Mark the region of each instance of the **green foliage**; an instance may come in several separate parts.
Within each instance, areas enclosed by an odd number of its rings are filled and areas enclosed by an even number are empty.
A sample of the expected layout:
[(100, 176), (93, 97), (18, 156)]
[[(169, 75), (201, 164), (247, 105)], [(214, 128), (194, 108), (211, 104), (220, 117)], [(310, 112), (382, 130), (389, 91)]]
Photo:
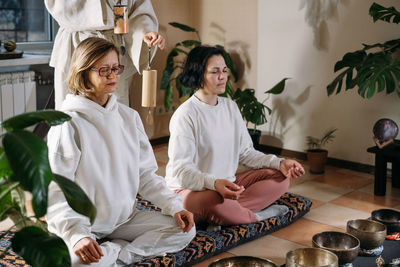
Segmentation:
[(323, 136), (319, 139), (311, 136), (307, 136), (306, 138), (306, 142), (309, 149), (319, 149), (317, 150), (323, 149), (323, 148), (327, 143), (332, 142), (335, 137), (334, 133), (338, 130), (336, 128), (332, 128), (332, 129), (327, 130)]
[[(248, 123), (252, 123), (254, 126), (254, 130), (256, 130), (257, 126), (261, 125), (267, 122), (267, 113), (271, 114), (272, 110), (264, 104), (265, 100), (263, 102), (259, 102), (255, 95), (255, 89), (248, 89), (242, 90), (239, 88), (233, 93), (232, 98), (237, 104), (244, 120)], [(285, 81), (290, 78), (284, 78), (274, 86), (270, 89), (264, 92), (266, 94), (279, 94), (283, 92), (285, 85)]]
[[(7, 131), (1, 135), (2, 143), (0, 150), (0, 221), (10, 218), (14, 223), (17, 231), (11, 241), (11, 245), (14, 251), (26, 259), (29, 264), (33, 266), (70, 266), (69, 253), (67, 247), (62, 239), (49, 233), (39, 218), (45, 215), (47, 209), (48, 187), (53, 180), (59, 185), (72, 209), (79, 213), (89, 217), (92, 223), (95, 219), (96, 209), (81, 188), (70, 180), (52, 173), (48, 159), (48, 151), (46, 143), (25, 128), (44, 121), (51, 126), (60, 124), (71, 119), (68, 115), (58, 111), (46, 110), (21, 114), (4, 121), (0, 124)], [(24, 190), (31, 192), (34, 216), (28, 216), (25, 206), (25, 199)]]
[[(341, 92), (342, 86), (347, 90), (352, 89), (357, 86), (359, 95), (364, 98), (372, 98), (375, 94), (386, 90), (386, 94), (396, 93), (400, 98), (400, 91), (399, 87), (400, 77), (400, 60), (393, 58), (393, 52), (397, 50), (400, 46), (400, 39), (395, 39), (383, 43), (379, 43), (372, 45), (367, 45), (363, 44), (364, 48), (353, 52), (346, 53), (341, 60), (336, 63), (334, 69), (334, 73), (344, 69), (338, 75), (327, 87), (327, 91), (328, 95), (337, 94)], [(369, 13), (373, 18), (374, 22), (378, 20), (395, 23), (400, 23), (400, 13), (394, 7), (386, 8), (374, 2), (370, 8)]]

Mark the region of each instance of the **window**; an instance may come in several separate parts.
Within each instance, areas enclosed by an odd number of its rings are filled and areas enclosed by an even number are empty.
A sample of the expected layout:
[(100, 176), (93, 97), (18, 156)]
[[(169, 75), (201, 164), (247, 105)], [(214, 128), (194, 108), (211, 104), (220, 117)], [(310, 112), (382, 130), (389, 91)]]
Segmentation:
[(0, 39), (4, 42), (10, 40), (21, 43), (22, 42), (51, 42), (53, 39), (53, 34), (52, 29), (54, 28), (54, 24), (50, 16), (45, 7), (43, 0), (1, 0), (0, 5)]

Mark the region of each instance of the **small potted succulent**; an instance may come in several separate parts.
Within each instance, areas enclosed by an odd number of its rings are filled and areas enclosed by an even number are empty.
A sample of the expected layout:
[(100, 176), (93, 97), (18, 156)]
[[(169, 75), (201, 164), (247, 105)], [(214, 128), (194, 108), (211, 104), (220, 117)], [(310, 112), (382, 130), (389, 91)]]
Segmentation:
[(335, 137), (334, 133), (338, 130), (336, 128), (332, 128), (327, 130), (323, 136), (319, 139), (311, 136), (306, 136), (306, 140), (308, 148), (307, 153), (307, 157), (310, 167), (310, 172), (314, 174), (319, 174), (324, 173), (325, 169), (325, 165), (327, 160), (328, 155), (328, 151), (323, 148), (327, 143), (332, 142)]

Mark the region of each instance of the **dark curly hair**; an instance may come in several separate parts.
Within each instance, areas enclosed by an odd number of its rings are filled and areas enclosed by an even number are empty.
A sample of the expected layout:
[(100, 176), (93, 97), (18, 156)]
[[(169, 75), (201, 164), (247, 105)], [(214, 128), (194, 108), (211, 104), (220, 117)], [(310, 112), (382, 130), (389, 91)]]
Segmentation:
[(186, 87), (195, 90), (203, 87), (204, 74), (207, 63), (209, 58), (215, 55), (219, 55), (224, 56), (223, 51), (219, 48), (208, 46), (197, 46), (190, 51), (187, 57), (184, 65), (183, 70), (180, 76), (180, 82)]

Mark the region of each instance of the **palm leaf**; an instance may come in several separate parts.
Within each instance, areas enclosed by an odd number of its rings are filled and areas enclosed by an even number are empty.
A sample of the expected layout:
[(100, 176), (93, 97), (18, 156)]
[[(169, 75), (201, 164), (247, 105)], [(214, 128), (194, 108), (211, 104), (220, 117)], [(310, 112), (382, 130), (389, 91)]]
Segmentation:
[(38, 110), (40, 111), (29, 112), (18, 115), (13, 117), (6, 120), (1, 123), (2, 127), (8, 131), (12, 130), (21, 129), (31, 126), (40, 122), (45, 121), (48, 125), (53, 126), (60, 124), (71, 119), (71, 117), (63, 112), (52, 110)]
[(14, 131), (8, 132), (4, 135), (3, 142), (4, 150), (11, 168), (14, 174), (14, 179), (18, 181), (25, 190), (32, 192), (33, 198), (32, 200), (33, 208), (37, 217), (41, 217), (45, 215), (47, 208), (47, 198), (48, 186), (53, 178), (48, 159), (48, 150), (45, 142), (30, 132), (19, 130)]
[(274, 86), (269, 90), (268, 90), (263, 93), (277, 94), (281, 94), (283, 91), (285, 87), (285, 84), (286, 80), (291, 79), (289, 78), (284, 78)]
[(176, 22), (169, 22), (171, 23), (167, 23), (172, 26), (180, 29), (187, 32), (197, 32), (197, 30), (187, 25)]
[(63, 267), (71, 265), (71, 262), (67, 246), (61, 238), (57, 236), (50, 235), (38, 227), (31, 226), (24, 228), (15, 234), (11, 241), (13, 251), (24, 258), (32, 267), (54, 267), (58, 266)]
[(369, 10), (369, 14), (373, 17), (373, 21), (375, 22), (378, 20), (386, 21), (386, 22), (399, 24), (400, 20), (400, 13), (392, 6), (388, 8), (382, 6), (376, 3), (373, 3), (370, 8)]

